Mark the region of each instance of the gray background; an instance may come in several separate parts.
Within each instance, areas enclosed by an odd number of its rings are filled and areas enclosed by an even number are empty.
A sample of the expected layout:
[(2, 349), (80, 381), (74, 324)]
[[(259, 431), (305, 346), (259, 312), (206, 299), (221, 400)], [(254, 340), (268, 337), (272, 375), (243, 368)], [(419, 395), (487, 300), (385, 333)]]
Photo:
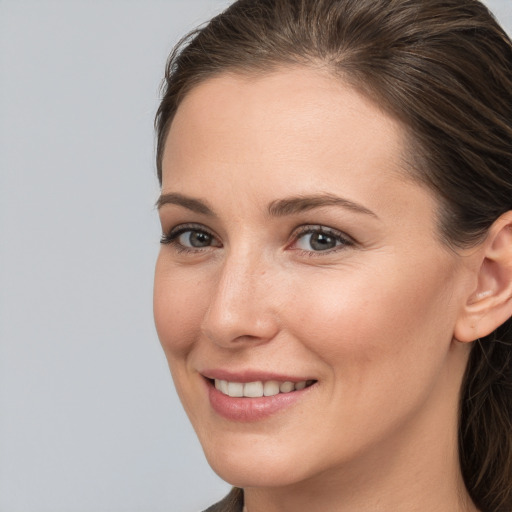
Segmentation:
[[(226, 6), (230, 0), (0, 0), (0, 512), (48, 512), (197, 511), (224, 495), (229, 487), (218, 479), (205, 463), (199, 446), (176, 397), (152, 321), (151, 295), (153, 266), (158, 249), (159, 229), (153, 204), (158, 194), (153, 161), (153, 118), (158, 102), (158, 87), (168, 52), (180, 36)], [(512, 33), (512, 0), (487, 1), (507, 30)]]

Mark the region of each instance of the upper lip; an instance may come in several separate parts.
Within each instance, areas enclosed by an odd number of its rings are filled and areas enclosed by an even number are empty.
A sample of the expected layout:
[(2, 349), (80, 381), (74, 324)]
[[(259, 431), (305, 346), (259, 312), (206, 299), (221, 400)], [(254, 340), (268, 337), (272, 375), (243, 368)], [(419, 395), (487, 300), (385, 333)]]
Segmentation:
[(277, 373), (269, 371), (263, 371), (250, 369), (233, 371), (225, 369), (206, 369), (199, 372), (206, 378), (216, 380), (224, 380), (230, 382), (246, 383), (260, 381), (278, 381), (283, 382), (287, 381), (295, 383), (310, 380), (316, 380), (315, 378), (309, 377), (287, 375), (282, 373)]

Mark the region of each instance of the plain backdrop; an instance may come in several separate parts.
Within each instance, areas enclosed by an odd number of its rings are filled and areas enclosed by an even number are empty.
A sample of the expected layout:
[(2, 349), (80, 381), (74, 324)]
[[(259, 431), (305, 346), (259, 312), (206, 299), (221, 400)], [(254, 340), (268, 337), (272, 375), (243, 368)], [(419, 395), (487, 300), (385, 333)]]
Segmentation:
[[(230, 489), (207, 466), (196, 438), (177, 400), (152, 321), (152, 275), (160, 235), (154, 203), (159, 192), (155, 175), (153, 123), (166, 56), (179, 37), (227, 6), (230, 0), (0, 0), (0, 512), (196, 512), (217, 500)], [(512, 33), (512, 0), (487, 0), (506, 30)]]

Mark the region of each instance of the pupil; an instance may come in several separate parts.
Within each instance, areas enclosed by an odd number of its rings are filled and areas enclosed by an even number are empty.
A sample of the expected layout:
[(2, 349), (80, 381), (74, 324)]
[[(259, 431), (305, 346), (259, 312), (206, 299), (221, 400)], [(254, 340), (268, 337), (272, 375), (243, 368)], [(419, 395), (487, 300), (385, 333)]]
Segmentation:
[(202, 247), (209, 246), (211, 243), (211, 237), (209, 234), (202, 232), (192, 232), (189, 237), (189, 240), (192, 247)]
[(335, 238), (331, 236), (324, 233), (316, 233), (311, 235), (310, 244), (313, 249), (318, 251), (327, 250), (336, 247), (336, 242)]

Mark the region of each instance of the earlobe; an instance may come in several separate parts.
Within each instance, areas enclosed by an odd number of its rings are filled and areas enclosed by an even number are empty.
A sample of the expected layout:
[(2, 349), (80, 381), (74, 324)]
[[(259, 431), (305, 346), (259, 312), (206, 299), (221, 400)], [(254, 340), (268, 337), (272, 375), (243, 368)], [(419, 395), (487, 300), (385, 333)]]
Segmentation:
[(482, 243), (481, 260), (478, 270), (477, 283), (476, 289), (471, 293), (457, 322), (454, 334), (455, 339), (462, 342), (470, 342), (490, 334), (512, 316), (512, 211), (508, 211), (498, 218), (490, 228), (486, 240)]

